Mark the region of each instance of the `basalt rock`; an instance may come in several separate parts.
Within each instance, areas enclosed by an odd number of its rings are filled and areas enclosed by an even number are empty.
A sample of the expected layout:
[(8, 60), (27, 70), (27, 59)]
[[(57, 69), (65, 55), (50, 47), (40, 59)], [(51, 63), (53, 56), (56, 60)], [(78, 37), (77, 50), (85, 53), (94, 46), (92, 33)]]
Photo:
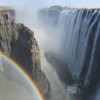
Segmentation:
[(5, 8), (1, 7), (0, 10), (0, 50), (10, 57), (25, 69), (29, 75), (33, 78), (34, 81), (37, 85), (39, 89), (44, 96), (47, 96), (49, 94), (50, 86), (49, 82), (44, 74), (41, 69), (40, 54), (40, 52), (37, 41), (36, 40), (34, 37), (34, 32), (33, 32), (28, 28), (22, 24), (17, 24), (15, 21), (15, 12), (10, 8)]

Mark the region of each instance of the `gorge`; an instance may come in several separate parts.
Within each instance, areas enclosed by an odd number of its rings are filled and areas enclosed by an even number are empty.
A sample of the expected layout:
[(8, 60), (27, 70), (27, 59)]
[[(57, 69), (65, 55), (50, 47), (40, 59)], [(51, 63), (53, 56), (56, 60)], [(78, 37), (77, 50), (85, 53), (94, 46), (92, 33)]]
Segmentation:
[[(19, 23), (20, 21), (16, 22), (16, 15), (15, 11), (12, 8), (0, 7), (0, 51), (4, 53), (15, 61), (24, 68), (34, 81), (42, 94), (45, 98), (45, 100), (100, 100), (100, 84), (99, 86), (100, 80), (99, 76), (100, 70), (100, 62), (99, 64), (100, 56), (100, 9), (91, 9), (81, 8), (83, 9), (65, 7), (59, 6), (51, 6), (50, 8), (46, 8), (38, 10), (38, 19), (36, 23), (34, 25), (34, 20), (30, 19), (30, 21), (28, 18), (29, 23), (33, 23), (28, 26), (26, 22), (25, 24), (25, 19), (27, 16), (23, 19), (23, 24)], [(4, 72), (3, 73), (5, 77), (9, 77), (7, 69), (3, 68)], [(1, 65), (0, 67), (0, 73), (2, 70)], [(1, 72), (0, 76), (2, 76)], [(35, 25), (36, 27), (33, 26)], [(1, 59), (0, 62), (1, 64)]]

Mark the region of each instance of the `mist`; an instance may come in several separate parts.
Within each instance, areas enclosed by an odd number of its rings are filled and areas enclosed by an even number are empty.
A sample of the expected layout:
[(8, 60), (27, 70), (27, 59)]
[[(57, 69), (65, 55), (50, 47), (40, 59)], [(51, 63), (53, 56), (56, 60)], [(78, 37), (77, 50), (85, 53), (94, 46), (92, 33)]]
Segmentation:
[[(80, 23), (82, 18), (79, 15), (80, 22), (76, 25), (75, 26), (76, 29), (74, 31), (74, 22), (76, 21), (75, 12), (72, 16), (72, 14), (65, 14), (65, 19), (64, 16), (61, 16), (60, 21), (57, 21), (62, 23), (57, 23), (59, 27), (57, 27), (54, 24), (53, 28), (50, 28), (49, 25), (51, 20), (47, 19), (47, 24), (41, 24), (37, 14), (38, 10), (49, 7), (55, 5), (65, 6), (77, 8), (100, 8), (100, 1), (92, 1), (91, 3), (91, 0), (85, 1), (87, 0), (82, 1), (82, 0), (45, 0), (22, 0), (18, 1), (10, 0), (5, 1), (5, 3), (3, 3), (7, 6), (10, 6), (15, 10), (16, 14), (16, 22), (19, 23), (23, 23), (33, 31), (34, 31), (34, 34), (39, 46), (41, 55), (41, 68), (44, 72), (46, 76), (50, 83), (51, 87), (51, 92), (50, 96), (51, 96), (49, 100), (61, 100), (61, 99), (65, 100), (68, 98), (68, 94), (64, 84), (58, 76), (57, 69), (57, 67), (60, 72), (63, 72), (59, 74), (65, 77), (64, 78), (68, 77), (67, 76), (67, 69), (64, 68), (67, 66), (63, 66), (65, 64), (71, 66), (72, 63), (72, 69), (69, 69), (72, 71), (72, 75), (76, 77), (77, 79), (78, 75), (75, 73), (81, 73), (81, 67), (78, 66), (81, 66), (81, 60), (80, 62), (82, 55), (81, 57), (81, 52), (78, 52), (79, 54), (77, 60), (76, 58), (75, 54), (76, 50), (76, 45), (77, 41), (77, 37), (73, 37), (78, 35), (75, 34), (80, 32), (78, 32), (78, 29), (80, 25), (81, 27)], [(53, 67), (52, 64), (48, 63), (48, 62), (45, 55), (46, 51), (48, 53), (52, 52), (50, 53), (54, 56), (57, 56), (57, 58), (61, 58), (60, 60), (63, 64), (64, 61), (68, 61), (60, 66), (63, 67), (64, 70), (59, 70), (58, 66), (60, 65), (56, 66), (56, 71)], [(97, 100), (100, 98), (100, 96), (97, 96)], [(60, 63), (58, 59), (58, 62), (55, 62), (56, 60), (53, 62), (58, 63)], [(84, 47), (84, 45), (80, 45), (80, 47)], [(81, 51), (85, 50), (84, 49), (81, 48)], [(100, 91), (99, 89), (97, 92), (98, 94)], [(75, 35), (73, 35), (69, 33), (73, 33)], [(60, 30), (61, 30), (61, 32), (57, 32)], [(66, 13), (68, 13), (67, 10)], [(63, 15), (65, 13), (61, 14)], [(71, 52), (75, 51), (74, 52), (74, 53)], [(58, 30), (56, 29), (58, 28)], [(83, 27), (82, 29), (84, 29)], [(82, 40), (81, 38), (80, 40)], [(76, 59), (77, 61), (76, 63)], [(70, 66), (69, 68), (71, 68)], [(80, 12), (81, 14), (81, 11)], [(49, 30), (48, 28), (49, 27)], [(82, 31), (83, 33), (83, 30)], [(80, 48), (79, 49), (80, 51)], [(56, 55), (53, 55), (54, 54)], [(74, 62), (75, 61), (75, 64)], [(67, 63), (69, 64), (66, 64)]]
[[(38, 10), (42, 9), (43, 8), (48, 7), (53, 4), (49, 4), (50, 1), (41, 0), (43, 1), (39, 0), (21, 0), (19, 1), (7, 0), (5, 4), (6, 6), (10, 6), (11, 7), (15, 10), (16, 16), (16, 22), (19, 23), (23, 23), (32, 30), (33, 30), (37, 39), (38, 36), (38, 42), (39, 40), (41, 44), (43, 39), (44, 41), (47, 37), (45, 30), (44, 31), (41, 27), (40, 29), (39, 23), (40, 23), (38, 20), (38, 16), (37, 14)], [(53, 2), (51, 2), (54, 3), (55, 5), (56, 1), (55, 3)], [(41, 31), (42, 33), (39, 32)]]

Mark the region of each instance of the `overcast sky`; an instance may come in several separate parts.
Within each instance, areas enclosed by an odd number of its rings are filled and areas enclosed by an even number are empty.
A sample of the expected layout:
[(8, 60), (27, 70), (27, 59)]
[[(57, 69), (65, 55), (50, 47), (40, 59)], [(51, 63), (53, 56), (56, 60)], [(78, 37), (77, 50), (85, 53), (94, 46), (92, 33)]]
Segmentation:
[(42, 7), (46, 7), (52, 5), (59, 5), (73, 7), (80, 7), (95, 8), (100, 8), (100, 0), (0, 0), (0, 5), (4, 5), (5, 7), (5, 5), (16, 6), (24, 6), (22, 5), (26, 6), (25, 5), (28, 7), (32, 7), (33, 6), (29, 6), (32, 5), (39, 8)]

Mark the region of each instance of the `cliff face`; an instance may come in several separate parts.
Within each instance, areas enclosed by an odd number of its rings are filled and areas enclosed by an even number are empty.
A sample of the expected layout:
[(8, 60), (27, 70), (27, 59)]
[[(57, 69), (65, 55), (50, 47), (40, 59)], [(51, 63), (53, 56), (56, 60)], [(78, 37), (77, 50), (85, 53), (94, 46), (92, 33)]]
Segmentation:
[(40, 56), (40, 52), (37, 42), (34, 37), (34, 33), (28, 28), (22, 24), (18, 24), (14, 22), (15, 16), (15, 12), (13, 10), (6, 8), (0, 8), (0, 50), (9, 56), (13, 59), (20, 65), (24, 68), (33, 79), (36, 83), (42, 94), (45, 96), (49, 94), (50, 85), (48, 80), (47, 80), (45, 75), (44, 74), (41, 69)]

